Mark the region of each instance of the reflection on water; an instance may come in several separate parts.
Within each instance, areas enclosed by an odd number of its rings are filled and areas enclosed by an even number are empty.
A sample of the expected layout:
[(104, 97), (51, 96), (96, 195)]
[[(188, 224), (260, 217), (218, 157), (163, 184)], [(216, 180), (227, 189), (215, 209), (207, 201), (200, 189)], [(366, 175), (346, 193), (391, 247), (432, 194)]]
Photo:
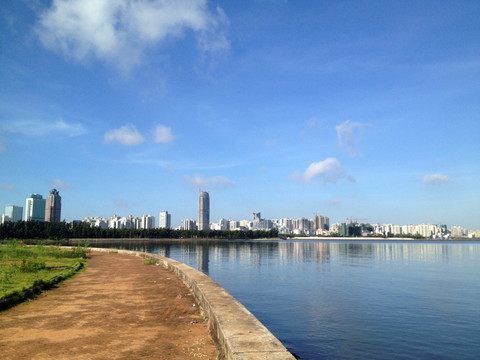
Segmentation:
[(142, 241), (132, 240), (119, 242), (94, 241), (90, 246), (111, 247), (153, 253), (172, 258), (186, 263), (208, 273), (208, 262), (228, 259), (228, 261), (239, 263), (247, 263), (255, 267), (261, 266), (265, 260), (276, 259), (283, 265), (295, 263), (328, 263), (332, 261), (341, 261), (344, 265), (353, 266), (371, 266), (378, 261), (395, 261), (400, 260), (404, 262), (413, 261), (434, 262), (445, 261), (449, 259), (476, 256), (480, 256), (480, 249), (477, 242), (450, 243), (392, 242), (340, 242), (288, 241), (282, 242), (260, 241), (251, 242), (247, 241), (205, 241), (201, 242), (189, 241)]
[[(203, 271), (217, 281), (259, 318), (290, 350), (304, 359), (344, 359), (359, 358), (382, 359), (474, 359), (480, 352), (478, 337), (480, 330), (480, 242), (365, 242), (273, 241), (145, 242), (131, 241), (108, 245), (114, 247), (154, 253), (173, 258)], [(101, 246), (92, 242), (91, 246)]]

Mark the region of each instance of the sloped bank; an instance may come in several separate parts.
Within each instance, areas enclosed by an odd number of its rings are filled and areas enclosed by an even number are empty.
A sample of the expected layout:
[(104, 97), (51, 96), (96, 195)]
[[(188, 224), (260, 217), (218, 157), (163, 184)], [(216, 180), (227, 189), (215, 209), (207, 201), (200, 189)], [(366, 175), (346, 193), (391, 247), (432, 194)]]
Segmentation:
[(65, 270), (62, 274), (54, 276), (50, 279), (37, 281), (29, 288), (14, 292), (4, 297), (0, 298), (0, 312), (14, 306), (27, 300), (32, 299), (39, 295), (42, 291), (47, 290), (53, 287), (59, 283), (75, 275), (84, 268), (84, 264), (80, 262)]
[[(183, 263), (154, 254), (124, 250), (115, 250), (120, 253), (138, 256), (143, 258), (154, 259), (161, 265), (167, 268), (179, 277), (191, 288), (207, 322), (210, 333), (218, 347), (220, 358), (228, 360), (255, 360), (259, 359), (288, 360), (296, 359), (273, 334), (247, 309), (215, 281), (203, 273)], [(107, 252), (113, 249), (99, 248), (94, 248), (90, 250)]]

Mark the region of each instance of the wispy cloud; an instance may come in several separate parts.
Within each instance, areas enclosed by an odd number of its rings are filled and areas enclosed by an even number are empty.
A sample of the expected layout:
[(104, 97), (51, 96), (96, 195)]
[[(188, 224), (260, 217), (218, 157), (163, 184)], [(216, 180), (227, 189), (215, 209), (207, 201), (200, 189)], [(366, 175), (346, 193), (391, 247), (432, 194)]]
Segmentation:
[(362, 155), (357, 148), (357, 143), (362, 132), (366, 125), (361, 123), (356, 122), (352, 122), (348, 120), (340, 124), (335, 127), (337, 132), (338, 146), (343, 149), (352, 157), (357, 157)]
[(428, 174), (423, 176), (422, 180), (424, 184), (431, 185), (438, 185), (452, 181), (452, 180), (449, 176), (441, 174)]
[(82, 125), (83, 124), (67, 122), (62, 119), (55, 121), (22, 120), (17, 120), (6, 123), (4, 127), (7, 132), (18, 133), (29, 136), (42, 136), (54, 133), (62, 133), (68, 136), (73, 137), (83, 135), (89, 131)]
[(333, 158), (328, 158), (322, 161), (311, 163), (308, 167), (304, 172), (297, 172), (292, 175), (292, 179), (293, 178), (304, 183), (309, 184), (313, 181), (314, 178), (321, 178), (323, 183), (323, 184), (330, 183), (335, 183), (343, 178), (354, 183), (355, 179), (347, 174), (345, 170), (341, 164), (337, 159)]
[(61, 180), (57, 178), (51, 182), (51, 186), (54, 188), (61, 190), (64, 190), (70, 187), (71, 185), (67, 183), (66, 183)]
[(265, 141), (265, 145), (268, 147), (273, 147), (277, 145), (278, 143), (278, 139), (274, 138), (276, 139), (268, 139)]
[(157, 143), (172, 143), (175, 139), (176, 138), (172, 135), (171, 128), (163, 125), (157, 125), (154, 130), (153, 132), (154, 138), (154, 142)]
[(328, 205), (335, 206), (340, 204), (341, 202), (340, 200), (334, 199), (330, 199), (332, 200), (328, 200), (327, 203)]
[(129, 146), (133, 146), (138, 145), (144, 142), (145, 140), (144, 138), (132, 124), (126, 125), (116, 129), (110, 130), (105, 133), (104, 138), (105, 143), (117, 142), (123, 145)]
[(116, 65), (119, 69), (127, 71), (141, 63), (143, 54), (147, 48), (155, 46), (173, 38), (182, 38), (188, 30), (192, 32), (202, 53), (212, 53), (229, 49), (229, 43), (225, 34), (225, 30), (228, 20), (222, 9), (217, 7), (215, 11), (209, 11), (206, 0), (115, 0), (54, 0), (51, 7), (41, 14), (36, 30), (41, 41), (47, 47), (81, 62), (94, 58), (100, 59)]
[(0, 188), (10, 191), (15, 191), (15, 189), (16, 189), (14, 185), (6, 184), (0, 184)]
[(4, 152), (5, 150), (6, 152), (6, 148), (2, 141), (0, 139), (0, 153)]
[(188, 175), (184, 175), (184, 180), (188, 183), (196, 187), (205, 189), (216, 188), (223, 188), (234, 187), (236, 183), (224, 176), (215, 176), (208, 178), (203, 178), (200, 174), (196, 174), (192, 177)]

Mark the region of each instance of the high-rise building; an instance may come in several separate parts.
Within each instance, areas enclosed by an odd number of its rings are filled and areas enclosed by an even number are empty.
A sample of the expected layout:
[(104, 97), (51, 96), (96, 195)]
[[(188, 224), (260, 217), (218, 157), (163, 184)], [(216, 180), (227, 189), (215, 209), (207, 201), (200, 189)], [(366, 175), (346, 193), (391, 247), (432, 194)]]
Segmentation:
[(327, 216), (315, 215), (314, 222), (314, 230), (329, 230), (329, 219)]
[(150, 215), (143, 215), (141, 219), (140, 229), (151, 229), (155, 228), (156, 220), (154, 216)]
[(37, 194), (31, 194), (30, 198), (26, 198), (25, 217), (25, 221), (29, 221), (33, 220), (40, 221), (44, 221), (45, 219), (46, 200), (41, 195)]
[(61, 220), (61, 197), (59, 194), (58, 190), (54, 189), (52, 189), (49, 194), (46, 201), (45, 216), (45, 221), (50, 222), (60, 222)]
[(200, 191), (199, 194), (199, 211), (198, 230), (209, 230), (209, 221), (210, 217), (209, 216), (210, 212), (209, 199), (209, 193), (206, 191)]
[(163, 228), (170, 229), (171, 227), (171, 214), (168, 213), (168, 211), (161, 211), (159, 215), (159, 228)]
[(5, 211), (4, 213), (5, 217), (5, 221), (10, 221), (14, 222), (21, 221), (23, 218), (23, 207), (15, 205), (9, 205), (5, 206)]

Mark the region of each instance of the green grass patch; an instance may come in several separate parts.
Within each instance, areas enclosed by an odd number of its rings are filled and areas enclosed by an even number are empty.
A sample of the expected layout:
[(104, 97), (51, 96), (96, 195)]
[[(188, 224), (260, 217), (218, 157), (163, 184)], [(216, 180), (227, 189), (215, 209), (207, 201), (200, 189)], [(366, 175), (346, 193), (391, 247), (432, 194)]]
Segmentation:
[(53, 247), (40, 245), (34, 246), (26, 246), (18, 240), (14, 240), (5, 245), (0, 245), (0, 300), (11, 297), (22, 297), (24, 293), (28, 293), (32, 287), (51, 284), (56, 280), (64, 279), (71, 276), (84, 266), (87, 260), (88, 249), (84, 247), (79, 247), (72, 249), (62, 249), (58, 247)]
[(145, 259), (143, 262), (144, 265), (155, 265), (157, 264), (157, 260), (153, 258), (147, 258), (149, 259)]

